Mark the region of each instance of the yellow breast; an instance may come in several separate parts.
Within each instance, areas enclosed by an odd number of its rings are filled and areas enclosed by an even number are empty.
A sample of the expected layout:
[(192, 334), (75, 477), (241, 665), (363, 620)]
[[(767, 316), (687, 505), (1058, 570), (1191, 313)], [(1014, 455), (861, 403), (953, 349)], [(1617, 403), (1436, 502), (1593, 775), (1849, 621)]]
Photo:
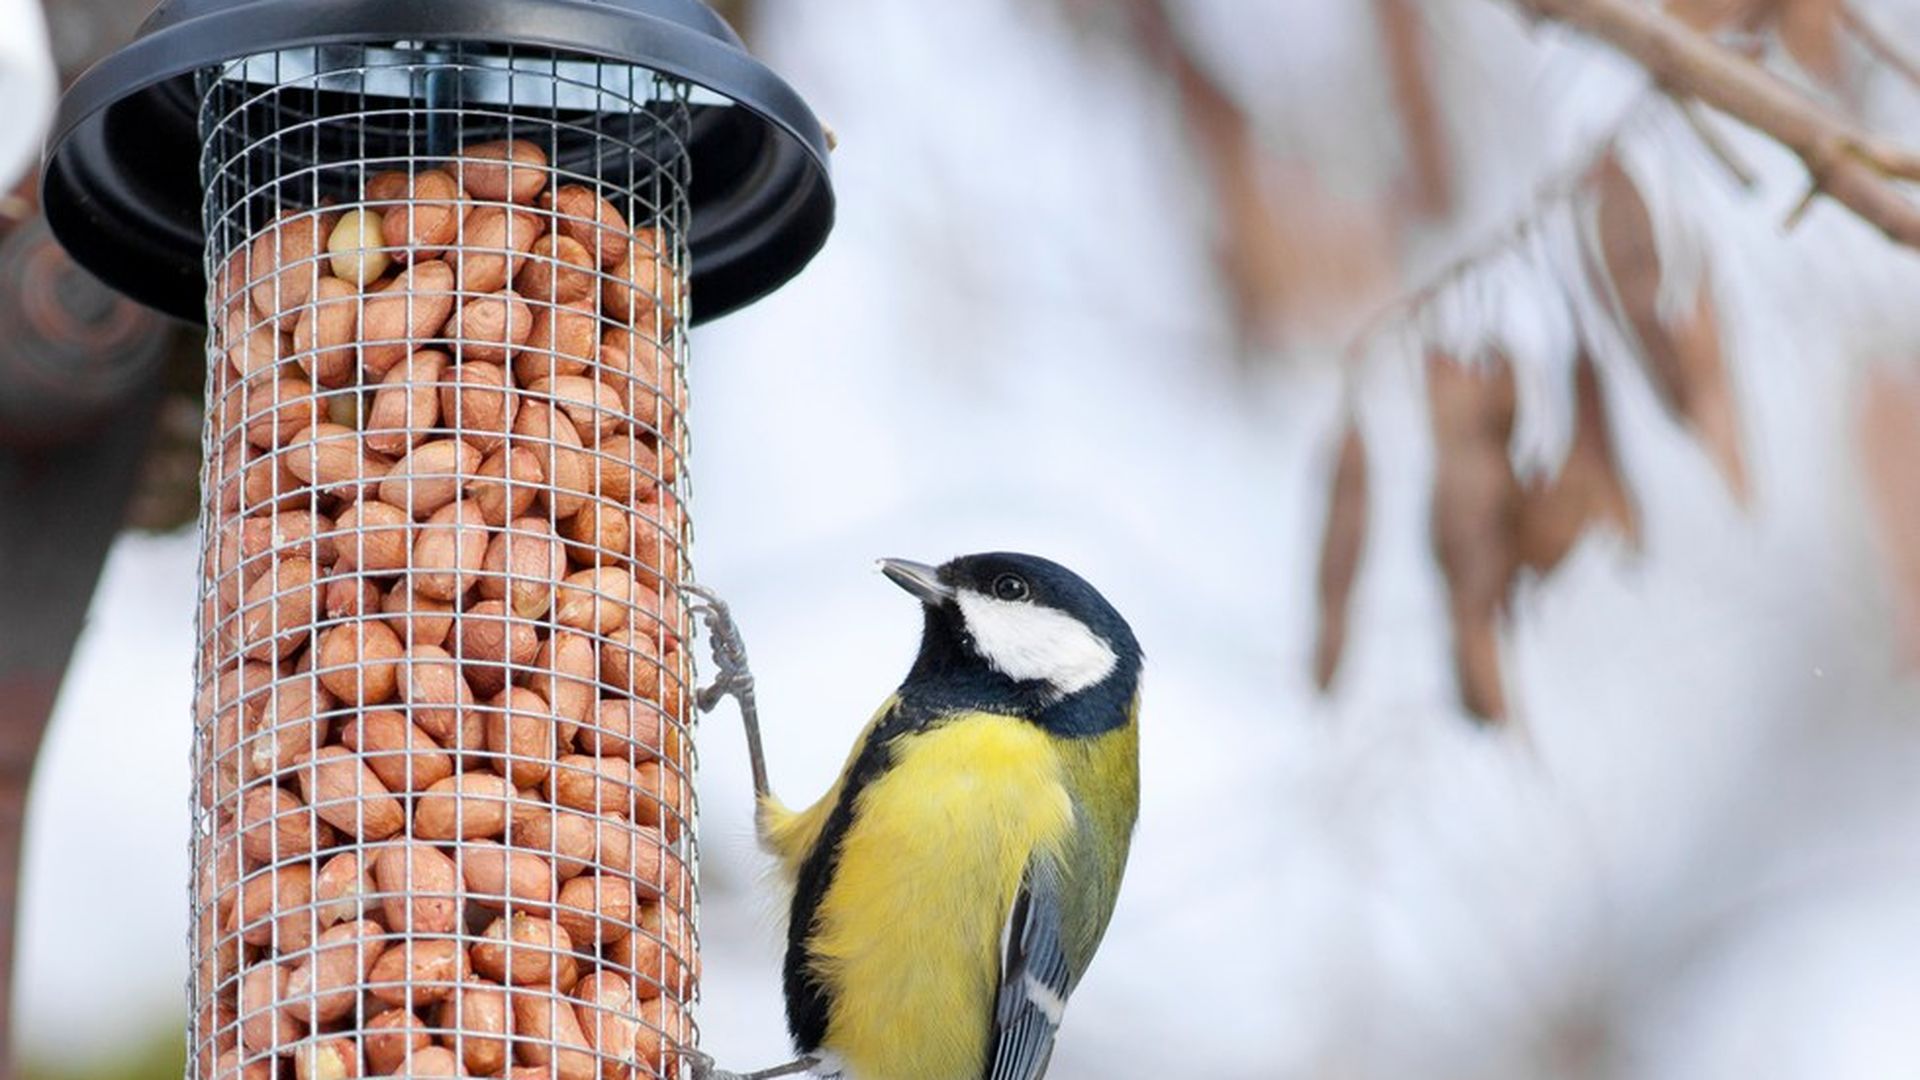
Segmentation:
[(970, 714), (896, 741), (892, 767), (858, 794), (855, 817), (842, 838), (837, 870), (819, 908), (813, 950), (820, 973), (833, 991), (825, 1048), (843, 1060), (850, 1075), (867, 1080), (976, 1080), (981, 1073), (997, 980), (1003, 924), (1029, 857), (1037, 849), (1053, 851), (1073, 825), (1073, 805), (1062, 780), (1054, 740), (1032, 724), (1009, 716)]

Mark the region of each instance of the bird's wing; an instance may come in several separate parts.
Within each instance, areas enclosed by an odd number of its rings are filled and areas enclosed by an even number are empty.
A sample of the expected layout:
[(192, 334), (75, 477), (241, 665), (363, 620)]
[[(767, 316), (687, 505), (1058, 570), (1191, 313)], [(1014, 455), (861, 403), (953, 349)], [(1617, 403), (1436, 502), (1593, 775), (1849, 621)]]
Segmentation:
[(1062, 937), (1063, 906), (1059, 877), (1052, 860), (1038, 855), (1029, 863), (1009, 915), (1003, 936), (1001, 976), (983, 1080), (1037, 1080), (1045, 1074), (1057, 1031), (1076, 977)]

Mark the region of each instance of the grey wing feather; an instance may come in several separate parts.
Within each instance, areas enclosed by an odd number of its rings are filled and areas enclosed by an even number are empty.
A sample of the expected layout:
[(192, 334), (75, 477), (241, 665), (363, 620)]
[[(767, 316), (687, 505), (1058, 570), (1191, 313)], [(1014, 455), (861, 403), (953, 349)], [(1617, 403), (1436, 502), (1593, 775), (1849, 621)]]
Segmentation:
[(1065, 1005), (1076, 978), (1064, 947), (1061, 930), (1062, 907), (1057, 873), (1042, 860), (1030, 863), (1008, 919), (1003, 940), (1001, 974), (984, 1080), (1038, 1080), (1045, 1074)]

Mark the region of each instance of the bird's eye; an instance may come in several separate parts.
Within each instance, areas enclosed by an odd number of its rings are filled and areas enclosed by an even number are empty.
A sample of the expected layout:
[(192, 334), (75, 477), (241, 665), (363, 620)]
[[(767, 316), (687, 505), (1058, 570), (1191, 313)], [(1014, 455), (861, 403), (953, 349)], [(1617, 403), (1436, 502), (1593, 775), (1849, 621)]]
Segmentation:
[(997, 598), (1007, 601), (1023, 601), (1029, 597), (1029, 585), (1020, 577), (1011, 573), (999, 575), (993, 582), (993, 592)]

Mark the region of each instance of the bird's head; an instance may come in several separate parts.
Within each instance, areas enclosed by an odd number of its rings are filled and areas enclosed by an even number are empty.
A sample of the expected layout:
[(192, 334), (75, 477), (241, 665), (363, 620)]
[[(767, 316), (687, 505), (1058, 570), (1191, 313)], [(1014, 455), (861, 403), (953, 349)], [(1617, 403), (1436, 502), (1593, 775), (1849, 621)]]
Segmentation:
[(937, 679), (967, 683), (1046, 708), (1088, 695), (1111, 698), (1125, 708), (1137, 687), (1142, 653), (1130, 627), (1112, 605), (1079, 575), (1050, 560), (1027, 554), (996, 552), (958, 557), (937, 567), (898, 559), (880, 560), (885, 575), (921, 601), (926, 615), (921, 650), (908, 681)]

